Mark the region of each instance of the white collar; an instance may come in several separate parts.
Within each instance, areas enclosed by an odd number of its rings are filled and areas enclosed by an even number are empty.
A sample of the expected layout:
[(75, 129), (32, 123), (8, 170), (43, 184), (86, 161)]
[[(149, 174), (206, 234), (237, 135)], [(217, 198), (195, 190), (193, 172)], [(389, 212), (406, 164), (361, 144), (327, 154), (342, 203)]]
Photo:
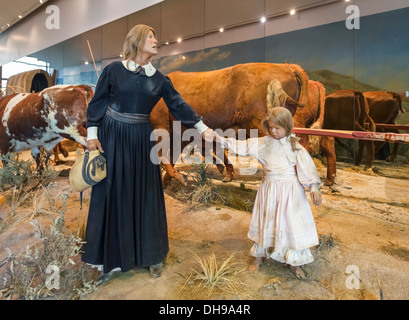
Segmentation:
[[(143, 66), (143, 67), (145, 70), (146, 75), (149, 77), (153, 76), (155, 74), (156, 70), (150, 62), (147, 62), (149, 63)], [(129, 69), (127, 65), (127, 60), (122, 60), (122, 65), (123, 63), (124, 67), (130, 71), (134, 72), (139, 65), (137, 64), (132, 60), (129, 61)]]
[(292, 133), (288, 136), (286, 136), (280, 139), (276, 139), (271, 136), (272, 135), (269, 135), (265, 136), (272, 140), (271, 141), (280, 143), (282, 145), (287, 144), (285, 143), (289, 142), (292, 137), (296, 137), (296, 135)]

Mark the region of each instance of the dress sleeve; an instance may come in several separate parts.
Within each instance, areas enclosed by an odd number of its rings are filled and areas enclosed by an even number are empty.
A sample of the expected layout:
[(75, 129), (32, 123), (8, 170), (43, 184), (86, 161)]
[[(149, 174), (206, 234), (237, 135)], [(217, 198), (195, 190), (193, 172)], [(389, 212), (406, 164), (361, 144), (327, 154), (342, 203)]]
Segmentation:
[(199, 123), (202, 119), (202, 117), (198, 116), (196, 112), (182, 97), (176, 90), (173, 85), (169, 77), (165, 76), (165, 78), (162, 90), (162, 95), (165, 102), (168, 108), (171, 113), (177, 120), (181, 121), (184, 126), (188, 128), (193, 128), (195, 124)]
[(260, 138), (251, 138), (244, 140), (237, 140), (234, 138), (226, 138), (220, 137), (220, 143), (222, 147), (222, 148), (226, 148), (232, 151), (236, 154), (240, 156), (252, 156), (258, 159), (259, 157), (258, 158), (259, 143), (261, 143)]
[(108, 68), (106, 67), (101, 74), (97, 83), (95, 93), (93, 97), (88, 106), (87, 113), (87, 127), (99, 127), (102, 120), (105, 115), (109, 102), (109, 89), (110, 91)]
[(312, 192), (320, 192), (321, 181), (315, 165), (313, 159), (304, 147), (301, 147), (296, 153), (296, 163), (297, 175), (300, 182), (303, 186)]

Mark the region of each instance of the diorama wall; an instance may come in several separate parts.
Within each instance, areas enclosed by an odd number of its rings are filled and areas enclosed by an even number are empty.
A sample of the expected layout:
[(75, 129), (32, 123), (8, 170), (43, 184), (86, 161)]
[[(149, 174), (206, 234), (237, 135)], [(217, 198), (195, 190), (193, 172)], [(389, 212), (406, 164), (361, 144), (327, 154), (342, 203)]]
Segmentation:
[[(409, 90), (409, 19), (409, 7), (364, 16), (360, 16), (355, 22), (359, 28), (349, 29), (346, 25), (346, 19), (349, 15), (345, 12), (347, 4), (343, 2), (305, 10), (291, 18), (287, 15), (274, 18), (264, 24), (258, 20), (250, 23), (228, 29), (223, 32), (209, 32), (210, 27), (205, 25), (208, 20), (205, 15), (212, 15), (212, 26), (221, 25), (220, 19), (204, 9), (200, 11), (195, 5), (186, 8), (180, 5), (188, 3), (181, 0), (172, 0), (150, 7), (127, 17), (112, 22), (116, 27), (111, 29), (107, 26), (87, 32), (79, 37), (68, 40), (50, 49), (54, 51), (53, 55), (58, 55), (58, 46), (63, 53), (65, 65), (69, 65), (68, 60), (81, 55), (82, 63), (63, 67), (58, 73), (58, 84), (87, 84), (95, 86), (100, 72), (110, 62), (121, 59), (120, 54), (124, 37), (131, 27), (139, 23), (146, 23), (153, 26), (157, 31), (160, 44), (160, 52), (152, 63), (164, 74), (177, 70), (198, 72), (224, 68), (241, 63), (256, 62), (283, 63), (296, 63), (303, 67), (312, 79), (321, 81), (325, 86), (328, 94), (337, 89), (382, 90), (401, 92)], [(191, 19), (203, 19), (203, 29), (184, 31), (191, 38), (183, 39), (183, 31), (191, 23), (186, 17), (188, 11), (192, 11)], [(315, 23), (319, 20), (331, 16), (344, 16), (343, 20), (286, 32), (280, 31)], [(179, 43), (169, 37), (178, 31), (168, 29), (172, 24), (172, 19), (179, 28), (183, 41)], [(399, 116), (399, 123), (409, 123), (409, 117), (407, 113)], [(115, 41), (105, 42), (104, 38), (108, 37), (108, 29), (112, 40), (112, 33), (116, 32)], [(409, 111), (408, 101), (404, 100), (404, 108)], [(228, 24), (234, 25), (235, 21), (227, 17)], [(90, 51), (95, 59), (96, 69), (91, 58)], [(90, 46), (86, 45), (85, 39), (91, 39)], [(260, 17), (265, 9), (260, 8)], [(172, 40), (170, 44), (164, 44), (168, 40)]]
[[(65, 63), (80, 52), (84, 63), (63, 67), (58, 74), (58, 84), (87, 84), (95, 87), (98, 80), (98, 76), (106, 65), (116, 60), (122, 60), (120, 56), (123, 40), (128, 30), (134, 25), (141, 23), (149, 24), (157, 30), (160, 47), (159, 54), (153, 60), (154, 66), (165, 74), (175, 71), (196, 72), (219, 69), (243, 63), (256, 62), (281, 63), (296, 63), (305, 69), (311, 79), (319, 81), (324, 84), (327, 94), (340, 89), (357, 89), (363, 91), (391, 91), (401, 93), (409, 90), (409, 37), (407, 33), (409, 29), (409, 6), (383, 12), (374, 11), (362, 17), (365, 6), (356, 6), (361, 10), (355, 20), (355, 28), (348, 28), (346, 24), (348, 3), (340, 2), (304, 10), (294, 16), (284, 14), (268, 19), (265, 23), (261, 23), (254, 13), (253, 21), (235, 25), (241, 18), (234, 15), (225, 19), (231, 27), (221, 32), (215, 29), (216, 24), (222, 26), (222, 17), (215, 16), (216, 8), (201, 8), (196, 5), (205, 1), (189, 2), (191, 6), (184, 6), (186, 0), (174, 0), (164, 2), (141, 11), (135, 14), (113, 22), (108, 26), (85, 33), (79, 38), (69, 40), (63, 43)], [(403, 108), (408, 112), (399, 114), (397, 122), (401, 124), (409, 124), (409, 99), (403, 99)], [(196, 25), (193, 21), (201, 20), (199, 25), (203, 24), (203, 29), (189, 29), (189, 24)], [(114, 35), (115, 41), (107, 43), (104, 39), (107, 35), (110, 26), (110, 38)], [(183, 40), (179, 44), (175, 38), (171, 39), (173, 34), (180, 34)], [(257, 16), (262, 16), (266, 9), (260, 5)], [(399, 148), (402, 155), (407, 153), (407, 145)], [(88, 48), (85, 39), (93, 39)], [(95, 66), (90, 58), (92, 51), (95, 61)]]

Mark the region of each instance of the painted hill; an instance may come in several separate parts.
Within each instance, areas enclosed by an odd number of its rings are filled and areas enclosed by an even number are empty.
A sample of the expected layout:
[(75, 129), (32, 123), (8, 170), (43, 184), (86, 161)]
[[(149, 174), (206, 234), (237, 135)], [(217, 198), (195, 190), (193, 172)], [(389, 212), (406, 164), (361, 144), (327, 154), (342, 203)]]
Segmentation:
[(357, 81), (352, 77), (344, 75), (328, 70), (317, 70), (315, 71), (307, 71), (309, 78), (313, 80), (320, 81), (325, 87), (328, 95), (329, 94), (337, 90), (343, 90), (354, 89), (359, 90), (364, 92), (367, 91), (386, 91), (383, 89), (379, 88)]

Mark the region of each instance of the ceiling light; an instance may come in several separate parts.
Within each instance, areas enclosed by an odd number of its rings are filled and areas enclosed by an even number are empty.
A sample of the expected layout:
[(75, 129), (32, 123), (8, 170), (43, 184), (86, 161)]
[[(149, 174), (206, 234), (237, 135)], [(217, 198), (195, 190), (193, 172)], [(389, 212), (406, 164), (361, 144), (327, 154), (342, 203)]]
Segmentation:
[(22, 17), (22, 15), (17, 16), (21, 19)]
[(220, 28), (219, 31), (220, 32), (224, 32), (224, 28)]
[(291, 9), (290, 11), (290, 15), (294, 15), (296, 12), (296, 10), (295, 9)]
[(39, 0), (40, 3), (43, 4), (43, 0)]
[(180, 38), (178, 38), (177, 41), (179, 43), (181, 43), (182, 39)]
[(265, 23), (266, 22), (266, 18), (264, 17), (262, 17), (261, 20), (262, 23)]
[(169, 45), (169, 42), (167, 41), (166, 40), (165, 45)]
[(185, 60), (187, 58), (184, 56), (182, 56), (182, 59)]
[(90, 63), (87, 61), (85, 61), (84, 64), (87, 65)]

